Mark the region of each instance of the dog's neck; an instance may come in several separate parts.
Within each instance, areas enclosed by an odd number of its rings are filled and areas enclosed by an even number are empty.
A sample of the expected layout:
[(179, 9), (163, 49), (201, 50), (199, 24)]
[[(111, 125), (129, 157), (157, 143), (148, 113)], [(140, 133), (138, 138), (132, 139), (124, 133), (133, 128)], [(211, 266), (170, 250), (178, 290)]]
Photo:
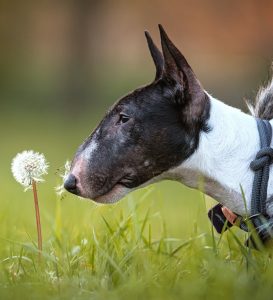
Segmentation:
[[(170, 171), (168, 175), (177, 180), (191, 187), (201, 189), (207, 194), (211, 196), (238, 214), (245, 214), (245, 206), (241, 191), (241, 186), (245, 195), (248, 212), (250, 211), (251, 194), (254, 175), (253, 171), (249, 168), (250, 163), (255, 157), (259, 149), (260, 141), (255, 118), (223, 103), (209, 96), (211, 106), (208, 124), (211, 130), (207, 133), (201, 132), (199, 145), (196, 151), (184, 162), (178, 167)], [(268, 196), (273, 195), (273, 176), (272, 169), (268, 187)], [(273, 215), (273, 205), (268, 202), (268, 213)]]

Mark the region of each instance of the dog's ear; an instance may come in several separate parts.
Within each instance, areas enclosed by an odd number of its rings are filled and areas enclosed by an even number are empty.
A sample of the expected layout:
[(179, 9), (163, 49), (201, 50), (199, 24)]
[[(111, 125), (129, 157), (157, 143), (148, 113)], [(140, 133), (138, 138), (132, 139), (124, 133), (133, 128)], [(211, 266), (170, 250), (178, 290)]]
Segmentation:
[(178, 89), (183, 95), (182, 99), (187, 108), (184, 112), (184, 114), (188, 114), (185, 118), (193, 118), (191, 119), (199, 118), (202, 113), (205, 95), (205, 93), (200, 83), (196, 77), (193, 71), (185, 58), (182, 54), (172, 42), (167, 35), (161, 24), (159, 26), (164, 62), (164, 71), (162, 77), (175, 82)]
[(188, 85), (189, 89), (194, 89), (201, 88), (201, 86), (190, 66), (185, 58), (182, 54), (172, 42), (167, 35), (161, 24), (159, 26), (160, 34), (163, 53), (164, 59), (164, 75), (172, 78), (178, 82), (182, 83), (184, 85)]
[(150, 52), (154, 62), (156, 69), (156, 73), (155, 80), (159, 79), (162, 75), (163, 74), (164, 62), (163, 55), (154, 43), (150, 35), (146, 30), (145, 33), (145, 34)]

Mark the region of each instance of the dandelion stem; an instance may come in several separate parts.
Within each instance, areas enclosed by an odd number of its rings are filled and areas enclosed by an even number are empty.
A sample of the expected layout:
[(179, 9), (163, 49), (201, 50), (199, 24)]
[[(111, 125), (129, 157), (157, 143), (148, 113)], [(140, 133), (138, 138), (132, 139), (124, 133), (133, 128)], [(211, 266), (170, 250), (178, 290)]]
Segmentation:
[(38, 201), (38, 196), (37, 192), (36, 181), (34, 180), (32, 180), (32, 186), (34, 198), (35, 209), (36, 217), (36, 224), (37, 228), (38, 242), (39, 258), (41, 258), (42, 246), (42, 233), (41, 228), (40, 215)]

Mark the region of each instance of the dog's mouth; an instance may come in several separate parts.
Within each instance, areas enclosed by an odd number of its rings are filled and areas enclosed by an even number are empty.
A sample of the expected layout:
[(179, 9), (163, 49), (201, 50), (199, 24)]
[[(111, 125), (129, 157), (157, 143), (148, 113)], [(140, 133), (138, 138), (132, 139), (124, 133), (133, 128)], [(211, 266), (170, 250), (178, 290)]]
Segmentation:
[(81, 192), (78, 188), (78, 193), (84, 197), (84, 198), (88, 198), (98, 203), (114, 203), (121, 199), (123, 197), (128, 193), (134, 188), (138, 186), (138, 184), (135, 178), (136, 177), (134, 177), (130, 175), (125, 175), (127, 176), (124, 176), (113, 184), (108, 187), (107, 189), (104, 187), (101, 192), (97, 193), (95, 196), (90, 193), (92, 195), (83, 195), (86, 193), (81, 193)]
[(135, 176), (129, 175), (125, 175), (127, 176), (124, 176), (116, 183), (130, 189), (134, 188), (134, 187), (138, 186), (138, 183)]
[(103, 204), (110, 203), (114, 203), (120, 200), (124, 196), (131, 190), (122, 185), (117, 183), (107, 192), (98, 196), (90, 198), (92, 200), (97, 203), (105, 203)]

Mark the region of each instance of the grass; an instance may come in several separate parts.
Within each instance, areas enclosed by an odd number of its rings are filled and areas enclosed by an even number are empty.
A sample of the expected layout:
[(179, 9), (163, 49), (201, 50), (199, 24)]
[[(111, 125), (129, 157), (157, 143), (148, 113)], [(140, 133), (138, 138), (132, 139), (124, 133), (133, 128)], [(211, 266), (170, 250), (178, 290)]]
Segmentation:
[[(270, 251), (257, 251), (246, 248), (243, 243), (247, 237), (243, 232), (234, 228), (220, 236), (214, 232), (207, 218), (207, 210), (214, 201), (177, 183), (163, 182), (135, 192), (116, 205), (96, 205), (88, 201), (82, 201), (70, 194), (61, 199), (56, 196), (53, 187), (57, 185), (59, 180), (54, 171), (64, 163), (65, 159), (71, 157), (81, 138), (87, 135), (89, 128), (83, 122), (76, 122), (67, 135), (66, 127), (67, 121), (61, 121), (53, 116), (49, 124), (42, 123), (38, 131), (32, 127), (38, 120), (25, 121), (21, 127), (10, 124), (9, 134), (4, 135), (3, 142), (0, 174), (2, 187), (0, 209), (0, 299), (220, 299), (271, 299), (273, 291), (273, 265)], [(50, 173), (46, 182), (38, 186), (42, 223), (44, 248), (41, 263), (38, 258), (33, 200), (30, 192), (24, 193), (19, 185), (12, 178), (9, 171), (11, 158), (19, 151), (30, 148), (43, 152), (51, 163)], [(9, 121), (2, 118), (3, 124)]]

